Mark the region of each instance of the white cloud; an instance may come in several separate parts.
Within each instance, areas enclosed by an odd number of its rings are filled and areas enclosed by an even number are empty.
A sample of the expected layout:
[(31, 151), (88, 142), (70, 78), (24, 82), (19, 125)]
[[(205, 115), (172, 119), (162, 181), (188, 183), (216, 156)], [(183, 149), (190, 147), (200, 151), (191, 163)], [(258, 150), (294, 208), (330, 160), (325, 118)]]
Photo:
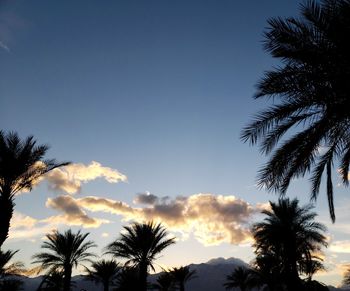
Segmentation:
[(127, 182), (127, 176), (114, 169), (107, 167), (102, 166), (101, 164), (93, 160), (89, 165), (80, 164), (71, 164), (67, 166), (55, 169), (48, 173), (45, 177), (49, 184), (49, 188), (56, 191), (62, 191), (69, 194), (75, 194), (81, 190), (82, 183), (86, 183), (90, 181), (94, 180), (98, 178), (103, 178), (110, 183)]

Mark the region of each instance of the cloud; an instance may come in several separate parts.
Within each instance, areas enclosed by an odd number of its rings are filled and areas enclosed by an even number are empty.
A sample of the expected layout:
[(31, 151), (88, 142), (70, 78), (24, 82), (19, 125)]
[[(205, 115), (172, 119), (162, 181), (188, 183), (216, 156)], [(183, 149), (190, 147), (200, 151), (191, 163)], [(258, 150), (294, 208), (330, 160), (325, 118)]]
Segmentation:
[(27, 239), (29, 240), (35, 237), (40, 236), (51, 231), (51, 230), (56, 228), (56, 226), (50, 225), (34, 218), (16, 211), (15, 211), (11, 221), (11, 226), (9, 232), (9, 240), (14, 239)]
[(71, 164), (67, 166), (55, 169), (47, 173), (45, 177), (49, 184), (49, 188), (56, 191), (62, 191), (69, 194), (74, 194), (80, 191), (82, 183), (85, 183), (94, 180), (98, 178), (103, 178), (110, 183), (127, 182), (127, 176), (114, 169), (107, 167), (102, 166), (101, 164), (93, 160), (89, 165), (80, 164)]
[(15, 1), (0, 1), (0, 7), (1, 5), (0, 14), (0, 48), (8, 52), (10, 52), (9, 46), (13, 46), (16, 42), (15, 37), (17, 31), (23, 31), (26, 27), (30, 26), (30, 23), (24, 19), (19, 15), (13, 11), (12, 7), (5, 2), (11, 3)]
[[(103, 166), (99, 163), (93, 160), (88, 166), (80, 163), (73, 164), (55, 169), (45, 174), (45, 175), (36, 177), (32, 182), (31, 188), (35, 188), (40, 183), (45, 180), (48, 182), (48, 186), (50, 190), (71, 194), (75, 194), (81, 191), (82, 184), (99, 178), (103, 178), (110, 183), (127, 182), (127, 176), (119, 172), (118, 170)], [(33, 165), (33, 168), (46, 168), (45, 164), (40, 160)], [(23, 188), (18, 194), (28, 193), (32, 190), (28, 188)]]
[(157, 203), (159, 198), (155, 195), (154, 195), (149, 192), (144, 192), (146, 193), (141, 193), (137, 194), (133, 202), (137, 204), (147, 204), (152, 205), (156, 203)]
[(80, 207), (84, 208), (90, 211), (97, 212), (97, 211), (110, 213), (122, 215), (131, 219), (136, 215), (136, 212), (140, 211), (140, 210), (132, 208), (132, 207), (125, 203), (120, 201), (92, 196), (88, 196), (83, 198), (78, 199), (74, 199)]
[(1, 48), (6, 51), (9, 52), (10, 52), (10, 50), (8, 46), (6, 45), (1, 41), (0, 42), (0, 48)]
[(338, 253), (350, 253), (350, 240), (343, 240), (341, 241), (336, 241), (332, 242), (332, 243), (329, 248), (330, 251)]
[(27, 227), (31, 227), (35, 226), (38, 221), (38, 220), (29, 216), (23, 214), (19, 212), (14, 212), (11, 222), (12, 227), (21, 228)]
[[(142, 207), (133, 207), (120, 201), (109, 199), (91, 196), (78, 199), (68, 196), (59, 196), (69, 198), (74, 202), (74, 212), (81, 213), (82, 209), (88, 210), (94, 212), (99, 211), (121, 215), (124, 221), (136, 220), (137, 221), (145, 221), (152, 220), (163, 223), (170, 230), (180, 233), (184, 237), (188, 237), (189, 233), (193, 233), (196, 239), (205, 245), (216, 245), (225, 242), (233, 244), (242, 244), (251, 241), (251, 236), (249, 230), (248, 221), (254, 213), (261, 211), (257, 208), (253, 207), (243, 200), (239, 199), (234, 196), (228, 196), (209, 194), (196, 194), (188, 197), (178, 196), (173, 199), (166, 197), (159, 197), (152, 194), (147, 193), (143, 194), (138, 194), (135, 199), (136, 203), (145, 205)], [(61, 203), (59, 209), (66, 213), (72, 212), (73, 208), (68, 204)]]
[(51, 224), (61, 224), (76, 225), (80, 225), (87, 228), (95, 228), (99, 227), (102, 223), (109, 223), (109, 221), (101, 219), (93, 218), (87, 215), (86, 212), (81, 209), (77, 203), (72, 197), (68, 195), (64, 195), (53, 199), (49, 198), (46, 203), (46, 206), (65, 213), (62, 215), (52, 216), (44, 220)]
[(56, 215), (41, 219), (37, 219), (16, 211), (15, 211), (11, 221), (11, 227), (9, 233), (9, 239), (25, 239), (30, 240), (35, 237), (42, 236), (57, 228), (61, 225), (70, 226), (80, 226), (84, 228), (96, 228), (110, 221), (105, 219), (101, 219), (88, 216), (85, 211), (81, 209), (74, 199), (69, 194), (52, 199), (49, 198), (46, 203), (46, 206), (64, 213), (62, 214)]

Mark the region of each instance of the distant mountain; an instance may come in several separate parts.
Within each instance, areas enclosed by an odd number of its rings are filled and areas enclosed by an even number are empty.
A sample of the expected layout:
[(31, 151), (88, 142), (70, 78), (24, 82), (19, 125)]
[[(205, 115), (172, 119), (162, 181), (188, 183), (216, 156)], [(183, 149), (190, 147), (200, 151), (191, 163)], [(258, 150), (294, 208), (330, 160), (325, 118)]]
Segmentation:
[[(195, 278), (186, 285), (188, 291), (226, 291), (222, 284), (226, 281), (226, 276), (232, 272), (236, 268), (241, 266), (248, 267), (248, 264), (241, 260), (236, 258), (229, 258), (227, 259), (221, 258), (210, 259), (207, 263), (195, 264), (189, 265), (191, 270), (196, 270), (197, 278)], [(80, 275), (72, 278), (76, 284), (74, 291), (79, 291), (83, 290), (90, 291), (97, 291), (102, 290), (102, 287), (94, 284), (94, 283), (85, 280), (85, 277)], [(34, 278), (24, 278), (24, 291), (36, 291), (37, 288), (42, 280), (42, 276)], [(149, 280), (154, 283), (158, 275), (158, 273), (150, 276)], [(330, 287), (330, 291), (350, 290), (350, 289), (342, 289)]]

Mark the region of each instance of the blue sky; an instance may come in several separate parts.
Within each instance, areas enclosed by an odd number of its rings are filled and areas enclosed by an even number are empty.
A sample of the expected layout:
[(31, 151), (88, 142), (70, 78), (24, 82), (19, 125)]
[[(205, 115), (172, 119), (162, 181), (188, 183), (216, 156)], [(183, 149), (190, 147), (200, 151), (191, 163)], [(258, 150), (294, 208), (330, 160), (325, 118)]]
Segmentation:
[[(218, 200), (221, 206), (235, 206), (239, 198), (255, 210), (245, 214), (248, 221), (238, 220), (239, 224), (248, 225), (258, 218), (255, 212), (260, 204), (277, 198), (254, 187), (256, 172), (265, 160), (256, 149), (239, 141), (240, 130), (266, 102), (253, 100), (254, 86), (264, 71), (277, 64), (262, 48), (263, 32), (268, 18), (276, 16), (296, 16), (299, 8), (297, 1), (278, 0), (260, 1), (182, 1), (131, 1), (0, 1), (0, 81), (1, 95), (0, 118), (3, 130), (16, 130), (23, 138), (31, 134), (40, 142), (52, 145), (47, 155), (61, 161), (71, 161), (85, 171), (92, 161), (99, 163), (100, 174), (81, 181), (81, 191), (69, 195), (61, 189), (53, 191), (50, 182), (44, 181), (31, 192), (20, 195), (16, 200), (19, 221), (32, 218), (36, 220), (29, 230), (31, 237), (13, 238), (6, 243), (9, 248), (21, 248), (21, 258), (29, 263), (31, 254), (38, 251), (41, 239), (50, 225), (45, 219), (62, 213), (63, 209), (47, 202), (65, 195), (75, 200), (90, 196), (125, 202), (130, 207), (142, 209), (155, 205), (134, 203), (136, 198), (151, 193), (159, 199), (168, 195), (167, 205), (179, 204), (178, 196), (187, 197), (186, 206), (203, 201), (199, 193), (205, 193)], [(234, 243), (224, 240), (215, 245), (204, 246), (202, 237), (211, 233), (187, 226), (182, 234), (180, 224), (170, 230), (182, 239), (158, 261), (163, 265), (173, 266), (194, 262), (204, 262), (214, 257), (239, 257), (247, 261), (254, 259), (249, 241)], [(336, 200), (338, 219), (335, 225), (330, 224), (325, 197), (322, 192), (316, 208), (320, 218), (329, 228), (329, 237), (340, 248), (327, 251), (326, 261), (329, 267), (329, 274), (320, 276), (327, 283), (338, 284), (341, 279), (340, 268), (350, 260), (346, 210), (350, 202), (346, 196), (348, 190), (338, 187)], [(88, 216), (110, 221), (97, 227), (85, 229), (101, 248), (117, 237), (122, 225), (126, 224), (130, 214), (112, 214), (107, 211), (93, 211), (91, 205), (81, 210)], [(297, 197), (304, 203), (308, 202), (309, 184), (303, 179), (294, 182), (287, 195)], [(107, 172), (114, 177), (117, 172), (127, 176), (127, 182), (110, 183)], [(69, 221), (61, 221), (58, 227), (80, 229), (84, 224), (71, 226)], [(234, 195), (238, 199), (233, 202), (223, 199)], [(196, 222), (205, 224), (201, 215)], [(17, 231), (28, 230), (23, 224)]]

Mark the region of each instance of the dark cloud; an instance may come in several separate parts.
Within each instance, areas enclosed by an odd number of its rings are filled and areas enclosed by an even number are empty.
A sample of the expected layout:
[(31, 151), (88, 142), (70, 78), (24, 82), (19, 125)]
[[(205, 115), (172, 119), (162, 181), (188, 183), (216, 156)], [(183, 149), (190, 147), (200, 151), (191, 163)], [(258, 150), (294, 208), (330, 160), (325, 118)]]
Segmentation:
[(82, 210), (78, 203), (75, 199), (68, 195), (64, 195), (53, 199), (49, 198), (46, 204), (46, 206), (62, 212), (63, 212), (63, 215), (53, 216), (47, 219), (52, 223), (61, 223), (63, 222), (67, 224), (74, 225), (81, 225), (85, 227), (99, 227), (102, 223), (106, 223), (109, 221), (93, 218), (88, 216), (85, 211)]
[(157, 203), (159, 200), (159, 198), (157, 196), (147, 192), (145, 193), (138, 193), (135, 198), (134, 201), (134, 203), (139, 204), (149, 205), (153, 205)]

